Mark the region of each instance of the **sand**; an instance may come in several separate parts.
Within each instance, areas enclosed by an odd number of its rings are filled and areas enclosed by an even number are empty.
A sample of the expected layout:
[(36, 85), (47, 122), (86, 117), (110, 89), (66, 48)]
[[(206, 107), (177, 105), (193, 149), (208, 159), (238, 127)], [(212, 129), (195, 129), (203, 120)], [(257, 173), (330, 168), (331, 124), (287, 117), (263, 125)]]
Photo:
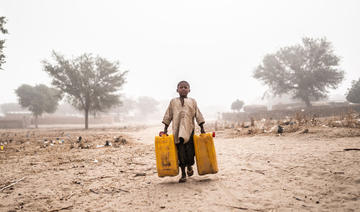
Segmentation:
[[(183, 184), (178, 183), (179, 176), (161, 178), (157, 177), (154, 147), (154, 136), (161, 130), (161, 126), (143, 128), (112, 128), (83, 130), (79, 129), (0, 130), (1, 140), (13, 140), (5, 146), (5, 150), (0, 152), (0, 189), (12, 185), (0, 191), (0, 211), (179, 211), (351, 211), (360, 211), (360, 150), (343, 151), (347, 148), (360, 148), (359, 129), (336, 129), (332, 128), (320, 129), (310, 129), (307, 134), (289, 133), (281, 136), (274, 134), (231, 137), (226, 131), (218, 132), (215, 141), (219, 170), (218, 174), (198, 176), (197, 172)], [(126, 145), (114, 140), (120, 136), (127, 140)], [(80, 146), (76, 141), (78, 136), (82, 136), (84, 143)], [(95, 147), (105, 144), (107, 139), (113, 146)], [(53, 145), (49, 142), (45, 145), (44, 139), (54, 140)]]

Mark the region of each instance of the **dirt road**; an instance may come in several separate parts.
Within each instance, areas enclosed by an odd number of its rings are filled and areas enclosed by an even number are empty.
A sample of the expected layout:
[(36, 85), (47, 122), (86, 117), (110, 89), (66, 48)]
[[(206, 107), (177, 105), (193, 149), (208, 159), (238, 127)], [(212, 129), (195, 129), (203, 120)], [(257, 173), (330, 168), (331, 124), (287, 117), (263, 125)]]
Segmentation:
[[(360, 148), (360, 137), (335, 137), (316, 134), (296, 134), (227, 138), (226, 134), (219, 132), (215, 140), (219, 170), (216, 175), (198, 176), (196, 172), (184, 185), (177, 183), (178, 177), (158, 178), (156, 171), (153, 137), (161, 128), (153, 127), (139, 130), (103, 129), (86, 131), (80, 130), (55, 130), (1, 131), (3, 137), (13, 135), (16, 141), (34, 132), (36, 139), (23, 142), (14, 142), (5, 147), (5, 151), (0, 153), (0, 189), (15, 183), (11, 186), (0, 191), (0, 211), (13, 211), (17, 210), (32, 211), (191, 211), (269, 211), (273, 210), (336, 211), (356, 211), (360, 209), (360, 151), (344, 151), (345, 148)], [(74, 138), (81, 135), (91, 144), (89, 148), (72, 148), (66, 139), (64, 144), (56, 143), (50, 146), (39, 147), (39, 137), (56, 137), (64, 134)], [(105, 141), (121, 135), (127, 138), (128, 144), (108, 147), (96, 147)]]

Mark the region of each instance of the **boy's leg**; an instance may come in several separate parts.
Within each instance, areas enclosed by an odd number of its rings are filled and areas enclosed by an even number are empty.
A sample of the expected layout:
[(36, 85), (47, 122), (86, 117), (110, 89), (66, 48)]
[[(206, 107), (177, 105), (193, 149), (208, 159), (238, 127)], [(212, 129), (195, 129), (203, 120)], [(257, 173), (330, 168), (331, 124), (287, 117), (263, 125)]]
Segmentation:
[(193, 175), (194, 173), (192, 166), (188, 165), (190, 166), (187, 166), (187, 174), (189, 177)]
[(194, 165), (195, 161), (194, 162), (195, 152), (193, 138), (194, 133), (193, 131), (191, 137), (190, 135), (190, 139), (185, 145), (184, 143), (185, 149), (185, 161), (187, 168), (187, 174), (188, 176), (192, 176), (194, 172), (192, 166)]
[(187, 182), (186, 181), (185, 166), (181, 166), (181, 173), (182, 171), (181, 175), (182, 173), (180, 180), (179, 178), (179, 183)]
[(179, 144), (176, 144), (178, 152), (178, 155), (179, 165), (181, 169), (181, 178), (179, 179), (179, 183), (186, 182), (186, 176), (185, 172), (186, 160), (185, 162), (186, 157), (184, 141), (181, 137), (180, 140), (179, 138), (180, 142)]

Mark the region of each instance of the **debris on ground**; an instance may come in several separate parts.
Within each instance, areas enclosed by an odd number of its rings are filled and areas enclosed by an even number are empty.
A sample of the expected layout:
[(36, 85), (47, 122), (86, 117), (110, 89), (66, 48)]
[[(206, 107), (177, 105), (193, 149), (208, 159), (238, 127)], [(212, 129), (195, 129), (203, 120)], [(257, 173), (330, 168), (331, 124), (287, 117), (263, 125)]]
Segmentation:
[(126, 144), (127, 142), (127, 140), (121, 136), (117, 136), (119, 137), (114, 137), (114, 141), (115, 143)]
[(107, 140), (106, 139), (105, 146), (112, 146), (111, 142)]
[(146, 176), (146, 173), (136, 173), (134, 177), (141, 176)]
[(305, 128), (307, 129), (305, 129), (299, 133), (304, 133), (302, 134), (306, 133), (309, 133), (309, 129)]
[(282, 133), (284, 132), (283, 127), (279, 125), (278, 126), (277, 133), (281, 134)]
[[(263, 118), (256, 120), (251, 116), (247, 122), (238, 120), (228, 121), (216, 121), (216, 127), (217, 131), (232, 131), (231, 137), (250, 135), (267, 134), (286, 135), (290, 133), (305, 134), (309, 133), (311, 131), (312, 134), (316, 133), (312, 128), (338, 128), (342, 129), (346, 128), (349, 133), (349, 137), (360, 135), (360, 131), (357, 129), (360, 129), (360, 114), (357, 112), (351, 111), (339, 116), (327, 117), (320, 117), (316, 114), (312, 114), (307, 116), (300, 112), (295, 114), (295, 116), (293, 117), (286, 116), (284, 119), (276, 120), (272, 118)], [(334, 132), (328, 136), (343, 136), (344, 132), (339, 134)], [(213, 127), (210, 123), (210, 129), (215, 129), (215, 124)], [(351, 129), (355, 129), (352, 132)]]

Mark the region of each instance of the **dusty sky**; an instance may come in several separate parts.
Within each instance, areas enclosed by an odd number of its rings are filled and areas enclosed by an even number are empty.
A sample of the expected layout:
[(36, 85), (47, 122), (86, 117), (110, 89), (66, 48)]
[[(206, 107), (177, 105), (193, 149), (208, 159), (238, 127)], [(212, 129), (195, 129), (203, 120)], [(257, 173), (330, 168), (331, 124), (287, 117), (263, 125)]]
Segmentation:
[(184, 79), (189, 81), (192, 89), (190, 96), (196, 98), (200, 107), (215, 107), (230, 110), (231, 103), (236, 99), (244, 100), (246, 104), (256, 103), (267, 88), (251, 77), (254, 69), (261, 61), (265, 54), (275, 52), (281, 47), (300, 43), (303, 36), (326, 37), (332, 43), (336, 54), (342, 57), (341, 68), (346, 71), (345, 79), (341, 86), (330, 94), (345, 94), (352, 80), (360, 78), (360, 1), (301, 0), (297, 1), (250, 0), (246, 1), (211, 1), (207, 0), (171, 1), (167, 0), (161, 1), (114, 1), (102, 0), (97, 1), (43, 0), (0, 0), (0, 16), (6, 16), (8, 20), (6, 27), (10, 33), (6, 37), (6, 62), (0, 72), (0, 103), (17, 102), (14, 90), (24, 83), (32, 85), (43, 83), (49, 85), (51, 80), (42, 69), (41, 60), (50, 58), (52, 49), (70, 58), (85, 53), (92, 53), (121, 63), (123, 69), (129, 70), (127, 82), (122, 91), (127, 97), (150, 96), (160, 100), (168, 100), (176, 95), (175, 91), (177, 82)]

